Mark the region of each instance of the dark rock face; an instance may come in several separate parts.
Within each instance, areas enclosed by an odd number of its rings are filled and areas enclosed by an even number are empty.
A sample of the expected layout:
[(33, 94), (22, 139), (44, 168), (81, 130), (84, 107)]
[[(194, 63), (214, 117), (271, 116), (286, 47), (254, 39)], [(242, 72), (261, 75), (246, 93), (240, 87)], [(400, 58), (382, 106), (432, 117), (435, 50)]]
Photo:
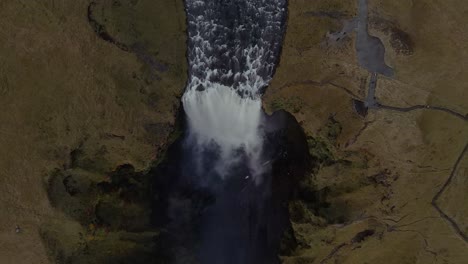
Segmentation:
[[(167, 160), (149, 172), (153, 180), (152, 189), (155, 195), (153, 201), (153, 223), (167, 231), (163, 244), (171, 254), (173, 263), (224, 263), (229, 264), (248, 263), (279, 263), (278, 254), (282, 251), (289, 251), (296, 246), (289, 220), (288, 202), (295, 192), (299, 181), (308, 170), (309, 156), (305, 135), (293, 116), (283, 111), (279, 111), (266, 118), (264, 129), (265, 138), (264, 151), (271, 169), (262, 176), (263, 180), (257, 184), (247, 176), (249, 172), (247, 167), (242, 166), (236, 167), (224, 181), (215, 172), (211, 171), (208, 164), (202, 164), (207, 169), (199, 173), (195, 170), (194, 157), (197, 153), (186, 139), (178, 141), (169, 149)], [(207, 151), (206, 155), (212, 155), (216, 159), (216, 152)], [(281, 244), (284, 233), (287, 239)], [(199, 177), (203, 177), (205, 181), (199, 181)]]
[(366, 107), (364, 102), (357, 100), (353, 99), (353, 105), (354, 109), (360, 116), (365, 117), (366, 117), (368, 112), (368, 108)]

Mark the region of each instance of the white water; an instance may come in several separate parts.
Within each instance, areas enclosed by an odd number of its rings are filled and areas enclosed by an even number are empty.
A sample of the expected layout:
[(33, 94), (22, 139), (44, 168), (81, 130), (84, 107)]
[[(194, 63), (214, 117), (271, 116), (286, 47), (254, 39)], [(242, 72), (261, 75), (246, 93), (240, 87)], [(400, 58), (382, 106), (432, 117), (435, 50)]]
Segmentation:
[(247, 157), (253, 175), (259, 175), (261, 171), (260, 161), (262, 140), (259, 131), (259, 127), (261, 119), (261, 103), (260, 99), (242, 98), (232, 88), (219, 84), (215, 83), (204, 91), (190, 90), (186, 92), (183, 98), (184, 107), (189, 121), (191, 135), (195, 141), (201, 148), (210, 146), (215, 143), (219, 148), (220, 154), (220, 160), (212, 167), (223, 177), (232, 165), (240, 161), (239, 150), (243, 150)]
[[(232, 0), (222, 4), (218, 0), (204, 1), (186, 0), (186, 5), (188, 18), (190, 75), (189, 82), (182, 100), (188, 120), (190, 138), (200, 149), (216, 147), (219, 151), (219, 159), (211, 165), (222, 178), (233, 165), (241, 161), (241, 156), (247, 157), (250, 172), (257, 182), (261, 181), (257, 176), (262, 173), (261, 159), (262, 149), (262, 136), (259, 129), (262, 120), (261, 97), (260, 90), (267, 85), (271, 78), (276, 56), (278, 56), (281, 37), (274, 34), (281, 34), (281, 21), (285, 11), (281, 4), (285, 0)], [(225, 18), (224, 12), (233, 8), (237, 10), (241, 9), (242, 14), (235, 14), (230, 18)], [(262, 26), (255, 21), (264, 21)]]

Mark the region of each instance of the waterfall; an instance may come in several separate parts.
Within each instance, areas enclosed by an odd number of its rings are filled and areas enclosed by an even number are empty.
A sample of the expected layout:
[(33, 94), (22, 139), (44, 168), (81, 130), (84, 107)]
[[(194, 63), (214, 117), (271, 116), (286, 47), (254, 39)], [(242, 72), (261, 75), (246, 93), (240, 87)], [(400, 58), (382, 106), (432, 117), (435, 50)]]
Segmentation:
[[(199, 151), (201, 163), (211, 162), (211, 167), (221, 178), (225, 178), (230, 169), (243, 162), (247, 165), (250, 175), (259, 183), (263, 169), (262, 162), (262, 137), (260, 128), (262, 121), (261, 94), (271, 79), (280, 50), (283, 34), (283, 28), (286, 15), (286, 0), (185, 0), (188, 28), (189, 81), (182, 99), (188, 122), (189, 134), (189, 144), (194, 144)], [(202, 154), (207, 148), (216, 153), (216, 158), (208, 162)]]

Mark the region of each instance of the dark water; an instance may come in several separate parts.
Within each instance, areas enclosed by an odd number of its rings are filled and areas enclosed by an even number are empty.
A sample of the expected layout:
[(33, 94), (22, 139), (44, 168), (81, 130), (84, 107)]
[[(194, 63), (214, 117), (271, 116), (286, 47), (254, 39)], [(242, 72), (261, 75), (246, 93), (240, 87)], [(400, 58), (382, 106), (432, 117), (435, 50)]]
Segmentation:
[[(183, 138), (170, 147), (166, 161), (151, 171), (153, 179), (153, 191), (156, 195), (153, 204), (153, 221), (163, 228), (162, 251), (168, 255), (168, 263), (237, 264), (270, 264), (279, 263), (280, 246), (284, 233), (290, 230), (288, 207), (287, 202), (294, 193), (296, 185), (308, 169), (309, 159), (305, 135), (293, 116), (286, 112), (280, 111), (266, 118), (267, 122), (263, 128), (265, 149), (264, 154), (271, 164), (272, 169), (263, 175), (264, 181), (260, 184), (256, 184), (250, 179), (244, 177), (248, 174), (248, 167), (238, 166), (226, 180), (221, 180), (211, 168), (209, 163), (204, 164), (205, 168), (201, 176), (197, 171), (196, 156), (200, 154)], [(206, 150), (206, 154), (216, 159), (216, 150)], [(198, 176), (209, 180), (209, 184), (198, 182)]]
[[(253, 176), (250, 157), (242, 146), (233, 149), (235, 153), (228, 153), (237, 160), (220, 173), (218, 166), (227, 160), (222, 151), (223, 142), (198, 144), (191, 134), (193, 127), (198, 127), (193, 120), (185, 120), (194, 113), (180, 113), (185, 135), (170, 147), (165, 161), (150, 172), (153, 178), (153, 222), (163, 230), (159, 239), (160, 251), (167, 263), (236, 264), (278, 264), (284, 233), (291, 230), (288, 209), (288, 201), (293, 194), (298, 181), (306, 173), (309, 156), (305, 135), (293, 116), (281, 110), (270, 116), (260, 113), (258, 126), (259, 144), (262, 148), (259, 166), (264, 166), (260, 175)], [(184, 104), (208, 103), (209, 109), (205, 113), (213, 118), (219, 110), (211, 108), (224, 106), (212, 103), (210, 96), (204, 101), (198, 101), (197, 93), (204, 95), (207, 89), (235, 89), (244, 100), (260, 100), (261, 93), (271, 79), (280, 53), (286, 18), (286, 0), (214, 0), (202, 1), (186, 0), (186, 8), (189, 39), (188, 43), (189, 79)], [(232, 110), (244, 108), (243, 103), (234, 97), (227, 97), (234, 100), (239, 107)], [(230, 122), (214, 118), (214, 122)], [(261, 113), (261, 108), (251, 108)], [(202, 116), (199, 120), (210, 118)]]
[(358, 59), (360, 66), (374, 73), (378, 73), (391, 78), (394, 74), (394, 70), (385, 63), (385, 47), (380, 39), (374, 36), (369, 35), (368, 28), (368, 0), (359, 0), (358, 4), (359, 10), (358, 18), (356, 45), (356, 50)]

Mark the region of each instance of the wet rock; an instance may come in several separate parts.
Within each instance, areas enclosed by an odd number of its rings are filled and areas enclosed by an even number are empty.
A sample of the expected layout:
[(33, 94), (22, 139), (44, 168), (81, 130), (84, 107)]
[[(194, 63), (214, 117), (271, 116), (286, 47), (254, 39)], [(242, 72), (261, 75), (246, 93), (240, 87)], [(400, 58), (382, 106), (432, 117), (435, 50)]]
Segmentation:
[(366, 117), (368, 112), (368, 108), (366, 107), (364, 102), (357, 100), (353, 99), (353, 107), (356, 113), (363, 117)]

